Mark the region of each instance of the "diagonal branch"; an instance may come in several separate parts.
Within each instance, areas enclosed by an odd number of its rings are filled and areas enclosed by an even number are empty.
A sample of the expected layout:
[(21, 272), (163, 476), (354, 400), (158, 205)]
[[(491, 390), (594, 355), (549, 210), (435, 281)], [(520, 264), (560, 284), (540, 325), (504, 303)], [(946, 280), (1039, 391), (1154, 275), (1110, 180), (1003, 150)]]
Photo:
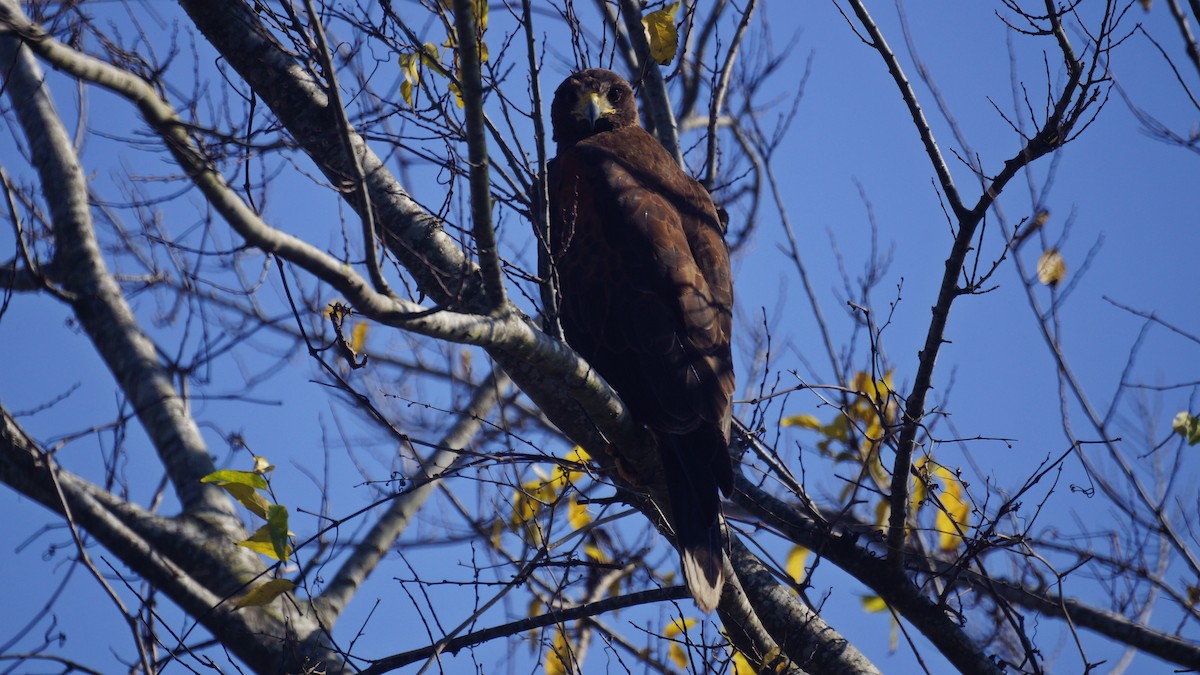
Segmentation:
[(227, 183), (210, 161), (199, 150), (173, 108), (146, 81), (104, 62), (78, 52), (47, 36), (41, 28), (15, 16), (0, 18), (18, 27), (30, 46), (47, 61), (78, 78), (100, 85), (136, 104), (145, 120), (164, 140), (174, 158), (217, 212), (252, 246), (293, 263), (340, 292), (360, 313), (378, 322), (447, 341), (484, 347), (540, 407), (578, 442), (598, 448), (611, 444), (630, 449), (649, 447), (642, 429), (635, 427), (622, 402), (591, 368), (564, 344), (541, 333), (514, 308), (494, 316), (431, 309), (406, 300), (377, 293), (361, 277), (333, 257), (304, 240), (269, 226)]
[[(134, 571), (207, 628), (238, 657), (259, 672), (293, 671), (308, 657), (322, 660), (336, 673), (342, 658), (323, 640), (324, 635), (311, 617), (293, 614), (283, 618), (263, 610), (236, 611), (225, 599), (256, 572), (239, 566), (249, 560), (257, 564), (253, 554), (233, 546), (222, 532), (196, 526), (192, 522), (165, 519), (121, 500), (63, 468), (52, 471), (47, 452), (36, 444), (5, 409), (0, 407), (0, 481), (62, 516), (67, 508), (75, 522)], [(298, 637), (307, 643), (300, 646), (294, 640)], [(246, 639), (258, 635), (263, 639)]]
[(432, 645), (374, 661), (371, 666), (361, 671), (361, 675), (374, 675), (392, 671), (409, 664), (425, 660), (439, 652), (454, 653), (466, 647), (497, 639), (518, 635), (531, 630), (605, 614), (616, 610), (650, 603), (684, 599), (690, 596), (685, 585), (637, 592), (593, 602), (562, 610), (549, 610), (543, 614), (458, 636), (444, 645)]
[(412, 479), (416, 486), (395, 498), (361, 542), (357, 544), (348, 558), (315, 602), (323, 624), (331, 626), (368, 576), (409, 524), (442, 478), (454, 470), (463, 456), (461, 452), (478, 432), (490, 410), (495, 407), (510, 385), (508, 378), (497, 370), (477, 387), (471, 400), (457, 421), (444, 436), (435, 452), (423, 462), (420, 475)]
[[(158, 357), (155, 346), (141, 328), (106, 265), (94, 232), (83, 169), (49, 95), (39, 66), (14, 32), (0, 32), (0, 71), (5, 73), (5, 86), (31, 150), (53, 226), (55, 246), (53, 267), (60, 273), (62, 288), (69, 294), (76, 317), (132, 405), (161, 460), (185, 513), (205, 512), (232, 519), (233, 510), (229, 500), (215, 487), (199, 484), (199, 479), (215, 469), (199, 430), (188, 413), (187, 405), (171, 382), (171, 374)], [(6, 0), (0, 3), (0, 25), (11, 26), (24, 19), (12, 1)]]
[[(533, 329), (510, 307), (510, 314), (494, 319), (456, 316), (454, 330), (425, 333), (454, 341), (485, 346), (494, 359), (553, 422), (575, 441), (588, 447), (644, 448), (648, 440), (633, 424), (617, 396), (569, 348)], [(318, 85), (273, 36), (246, 3), (235, 0), (179, 0), (195, 24), (252, 89), (268, 105), (306, 153), (331, 180), (349, 173), (341, 142), (331, 131), (329, 103)], [(390, 248), (416, 282), (421, 292), (444, 308), (482, 313), (490, 311), (484, 297), (481, 272), (442, 229), (437, 219), (422, 209), (399, 184), (359, 135), (352, 138), (371, 186), (371, 195)], [(402, 322), (402, 310), (393, 324), (421, 333), (421, 322)], [(350, 193), (345, 196), (357, 210), (362, 208)], [(383, 308), (355, 307), (366, 314)]]
[(755, 610), (756, 616), (790, 659), (807, 672), (835, 675), (877, 675), (881, 672), (858, 649), (831, 627), (791, 589), (780, 583), (772, 572), (736, 537), (732, 537), (731, 561), (737, 572), (740, 583)]
[(812, 550), (873, 590), (893, 609), (911, 623), (961, 672), (998, 674), (1000, 670), (995, 663), (958, 624), (953, 621), (944, 609), (931, 601), (907, 578), (897, 582), (889, 571), (886, 561), (858, 543), (856, 534), (829, 532), (828, 527), (810, 520), (796, 507), (782, 501), (746, 480), (743, 475), (735, 479), (734, 501), (794, 542)]

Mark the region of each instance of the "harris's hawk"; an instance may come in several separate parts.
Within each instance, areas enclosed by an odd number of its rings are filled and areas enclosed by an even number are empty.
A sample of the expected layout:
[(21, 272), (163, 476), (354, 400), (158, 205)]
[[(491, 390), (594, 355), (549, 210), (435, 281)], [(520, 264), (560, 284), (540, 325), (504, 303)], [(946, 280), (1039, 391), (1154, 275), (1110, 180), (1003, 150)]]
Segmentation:
[(549, 168), (550, 248), (560, 294), (560, 319), (567, 341), (618, 392), (636, 421), (653, 431), (661, 457), (675, 536), (686, 580), (700, 609), (711, 612), (719, 600), (723, 584), (720, 492), (732, 492), (732, 467), (728, 451), (734, 378), (730, 346), (733, 296), (728, 251), (716, 208), (707, 190), (685, 172), (654, 136), (640, 126), (634, 93), (629, 83), (611, 70), (591, 69), (572, 74), (557, 88), (550, 113), (558, 153)]

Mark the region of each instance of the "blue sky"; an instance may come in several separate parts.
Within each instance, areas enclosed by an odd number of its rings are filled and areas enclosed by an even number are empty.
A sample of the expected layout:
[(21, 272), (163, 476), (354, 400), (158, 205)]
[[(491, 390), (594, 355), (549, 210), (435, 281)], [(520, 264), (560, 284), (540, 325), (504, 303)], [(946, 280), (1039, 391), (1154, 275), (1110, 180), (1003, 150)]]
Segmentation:
[[(788, 107), (810, 53), (813, 68), (794, 123), (775, 154), (784, 200), (837, 344), (850, 334), (832, 238), (852, 278), (865, 263), (870, 237), (865, 196), (877, 220), (879, 247), (892, 250), (893, 262), (872, 299), (878, 313), (900, 297), (883, 339), (900, 390), (910, 384), (951, 240), (930, 167), (902, 101), (879, 56), (856, 38), (832, 3), (762, 3), (775, 50), (795, 42), (788, 66), (772, 78), (781, 104), (763, 115), (767, 124)], [(1106, 297), (1169, 321), (1200, 336), (1196, 308), (1200, 156), (1148, 138), (1116, 92), (1093, 125), (1061, 152), (1045, 207), (1051, 212), (1044, 234), (1065, 256), (1072, 292), (1060, 307), (1066, 357), (1102, 409), (1113, 395), (1143, 321), (1106, 301)], [(1011, 439), (940, 444), (934, 453), (943, 464), (967, 468), (970, 481), (1015, 489), (1041, 459), (1066, 451), (1053, 364), (1010, 260), (995, 276), (996, 291), (956, 302), (935, 379), (935, 400), (949, 394), (951, 420), (962, 436)], [(262, 405), (199, 400), (193, 409), (220, 463), (231, 457), (223, 437), (236, 430), (276, 464), (280, 501), (317, 511), (322, 494), (302, 472), (331, 472), (330, 514), (348, 514), (372, 497), (344, 456), (322, 457), (322, 445), (339, 446), (338, 423), (379, 471), (395, 450), (314, 382), (314, 370), (298, 354), (252, 394)], [(9, 411), (29, 411), (78, 385), (66, 400), (21, 422), (45, 444), (115, 416), (111, 377), (59, 305), (45, 297), (17, 296), (0, 326), (0, 395)], [(989, 6), (938, 0), (907, 7), (915, 44), (987, 171), (994, 172), (1019, 148), (1014, 134), (995, 109), (1013, 111), (1007, 31)], [(833, 383), (807, 301), (783, 252), (779, 218), (764, 207), (754, 239), (734, 257), (740, 335), (751, 335), (765, 313), (773, 328), (775, 369), (796, 369), (808, 382)], [(0, 616), (0, 644), (28, 620), (62, 579), (70, 541), (63, 529), (36, 536), (53, 519), (10, 491), (0, 491), (0, 518), (9, 524), (0, 564), (9, 574), (11, 611)], [(77, 569), (53, 615), (68, 639), (54, 651), (105, 670), (117, 667), (109, 648), (128, 659), (128, 635), (93, 580)], [(919, 672), (902, 638), (895, 656), (888, 647), (889, 618), (864, 612), (857, 599), (867, 591), (824, 564), (813, 581), (810, 597), (824, 600), (823, 615), (888, 673)], [(1112, 74), (1135, 102), (1178, 130), (1192, 130), (1200, 121), (1147, 37), (1135, 33), (1113, 55)], [(366, 655), (382, 655), (426, 644), (423, 626), (392, 578), (406, 576), (402, 564), (382, 570), (342, 620), (343, 631), (364, 622), (378, 596), (383, 602), (357, 646)], [(336, 247), (344, 213), (302, 179), (287, 176), (265, 211), (272, 222)], [(1151, 385), (1196, 381), (1196, 345), (1159, 327), (1150, 330), (1130, 379)], [(1113, 510), (1067, 486), (1088, 484), (1078, 462), (1070, 460), (1040, 524), (1074, 532), (1084, 522), (1106, 522)], [(170, 173), (161, 157), (92, 138), (82, 156), (97, 185), (112, 190), (124, 173)], [(160, 480), (144, 439), (134, 425), (122, 469), (136, 498), (144, 503)], [(414, 568), (457, 579), (469, 575), (471, 550), (414, 548), (405, 552)], [(88, 94), (89, 125), (126, 136), (140, 129), (127, 105), (94, 90)], [(1154, 421), (1153, 438), (1165, 439), (1174, 413), (1189, 407), (1190, 389), (1134, 392)], [(59, 460), (76, 472), (97, 477), (112, 439), (102, 432), (65, 445)], [(1045, 89), (1044, 40), (1013, 38), (1018, 80), (1037, 97)], [(948, 151), (956, 146), (925, 87), (915, 85), (960, 188), (972, 203), (978, 185)], [(1181, 52), (1164, 7), (1159, 3), (1147, 14), (1135, 6), (1125, 25), (1139, 22), (1173, 54)], [(1030, 192), (1023, 176), (1012, 183), (1000, 202), (1011, 223), (1031, 214)], [(141, 317), (168, 346), (180, 329), (162, 324), (165, 309), (148, 297), (135, 298)], [(914, 81), (892, 4), (880, 2), (875, 16)], [(469, 614), (471, 598), (435, 587), (436, 604), (450, 626)], [(253, 361), (221, 365), (203, 391), (219, 395), (239, 388), (238, 367), (261, 367)], [(166, 227), (178, 234), (196, 220), (196, 196), (165, 206)], [(834, 415), (809, 394), (794, 394), (774, 412)], [(1067, 640), (1047, 639), (1062, 673), (1082, 670)], [(785, 436), (793, 460), (816, 462), (812, 436)], [(1132, 445), (1144, 428), (1132, 404), (1121, 409), (1121, 434)], [(843, 484), (831, 473), (808, 474), (809, 490), (834, 497)], [(671, 607), (622, 615), (651, 630), (663, 627)], [(1066, 592), (1106, 606), (1099, 585), (1069, 582)], [(73, 124), (72, 88), (52, 79), (63, 118)], [(8, 133), (0, 140), (6, 171), (24, 172)], [(993, 220), (983, 243), (983, 261), (991, 261), (1003, 247)], [(405, 341), (374, 330), (373, 348), (404, 350)], [(476, 653), (481, 664), (507, 652), (516, 641), (487, 646)], [(570, 65), (549, 59), (544, 86), (553, 87)], [(1121, 653), (1088, 636), (1089, 653), (1116, 661)], [(507, 498), (486, 492), (490, 483), (460, 483), (487, 503)], [(470, 656), (448, 658), (446, 672), (465, 672)], [(319, 521), (297, 517), (293, 528), (306, 537)], [(1161, 455), (1146, 455), (1138, 465), (1150, 478)], [(1042, 247), (1032, 242), (1020, 253), (1031, 268)], [(1032, 170), (1040, 187), (1052, 163), (1045, 157)], [(787, 549), (765, 534), (758, 539), (776, 557)], [(1131, 673), (1167, 668), (1142, 657)], [(921, 653), (938, 673), (938, 658), (917, 638)], [(0, 259), (12, 258), (12, 239), (0, 238)], [(493, 9), (492, 34), (506, 29), (505, 18)], [(660, 543), (656, 560), (665, 567), (676, 563)], [(1063, 78), (1050, 50), (1050, 77), (1055, 85)], [(437, 196), (438, 185), (423, 182), (412, 191)], [(587, 663), (599, 669), (607, 656), (596, 648)], [(518, 672), (536, 662), (532, 653), (516, 658)], [(512, 601), (505, 613), (522, 616), (523, 601)], [(745, 338), (740, 371), (751, 371)], [(1177, 469), (1195, 477), (1194, 457)], [(493, 612), (480, 625), (502, 622), (504, 613)], [(231, 234), (216, 227), (217, 242), (228, 242)], [(31, 634), (44, 633), (51, 619), (43, 619)], [(1075, 417), (1077, 434), (1095, 440)], [(1050, 289), (1040, 287), (1039, 300), (1049, 303)], [(92, 556), (121, 566), (96, 549)], [(154, 7), (167, 18), (175, 8)], [(798, 355), (819, 366), (809, 371)], [(1194, 486), (1180, 495), (1195, 500)]]

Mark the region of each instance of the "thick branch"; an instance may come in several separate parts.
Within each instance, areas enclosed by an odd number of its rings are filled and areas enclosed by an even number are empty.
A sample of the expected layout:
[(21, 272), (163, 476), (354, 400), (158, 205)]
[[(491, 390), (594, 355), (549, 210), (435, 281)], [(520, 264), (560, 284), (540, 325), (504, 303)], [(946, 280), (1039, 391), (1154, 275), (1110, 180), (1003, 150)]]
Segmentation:
[[(64, 290), (71, 295), (75, 315), (131, 403), (154, 446), (185, 512), (234, 515), (230, 502), (217, 488), (199, 483), (199, 479), (215, 469), (204, 442), (149, 338), (143, 333), (115, 280), (107, 269), (93, 229), (84, 174), (43, 82), (42, 71), (14, 33), (0, 33), (0, 72), (5, 73), (5, 86), (31, 150), (31, 157), (39, 175), (53, 227), (56, 247), (54, 263)], [(9, 25), (22, 20), (14, 2), (0, 2), (0, 24)]]
[[(485, 346), (500, 365), (552, 421), (575, 441), (593, 449), (612, 444), (625, 448), (645, 447), (645, 440), (613, 392), (568, 348), (521, 323), (512, 313), (496, 320), (459, 317), (457, 328), (441, 338)], [(246, 3), (235, 0), (181, 0), (182, 5), (201, 31), (271, 109), (318, 167), (332, 179), (351, 172), (331, 122), (327, 100), (320, 88), (273, 37)], [(479, 270), (441, 229), (437, 220), (413, 201), (361, 138), (356, 135), (353, 142), (361, 157), (381, 226), (389, 233), (388, 245), (415, 279), (421, 291), (442, 306), (461, 311), (488, 312)], [(418, 321), (401, 324), (406, 328), (422, 332)], [(367, 314), (381, 308), (355, 306)]]
[(889, 571), (886, 561), (858, 543), (854, 535), (834, 533), (808, 519), (796, 508), (776, 498), (739, 475), (735, 483), (734, 501), (781, 532), (794, 542), (812, 550), (872, 589), (903, 617), (912, 624), (961, 672), (999, 674), (1000, 670), (992, 660), (945, 611), (922, 594), (907, 578), (897, 581)]
[(832, 628), (791, 589), (783, 585), (767, 567), (753, 555), (737, 537), (732, 537), (731, 562), (758, 618), (793, 662), (808, 672), (832, 675), (867, 675), (880, 672), (861, 652)]
[(173, 108), (140, 78), (62, 45), (25, 20), (20, 30), (38, 54), (66, 72), (106, 88), (136, 104), (149, 125), (162, 136), (172, 154), (216, 211), (251, 245), (294, 264), (336, 289), (362, 314), (381, 323), (452, 342), (484, 347), (560, 427), (577, 441), (596, 449), (610, 444), (633, 449), (648, 447), (642, 430), (635, 427), (620, 400), (595, 372), (568, 347), (536, 330), (515, 308), (494, 317), (430, 309), (405, 300), (377, 293), (361, 278), (337, 259), (297, 237), (268, 226), (226, 183), (223, 176), (201, 155)]
[(76, 523), (133, 570), (205, 626), (226, 647), (258, 672), (298, 672), (307, 658), (317, 658), (329, 665), (329, 672), (339, 672), (341, 659), (325, 640), (326, 635), (310, 616), (290, 614), (285, 621), (265, 610), (233, 610), (233, 604), (225, 601), (230, 593), (237, 590), (253, 573), (237, 567), (254, 555), (236, 545), (225, 533), (195, 526), (191, 521), (173, 521), (159, 517), (119, 500), (69, 471), (58, 469), (55, 476), (63, 494), (60, 501), (44, 451), (34, 443), (6, 410), (0, 407), (0, 480), (61, 516), (65, 500)]
[(981, 578), (977, 573), (955, 576), (981, 593), (994, 594), (1016, 605), (1047, 615), (1069, 620), (1074, 626), (1088, 629), (1117, 642), (1191, 670), (1200, 670), (1200, 646), (1176, 636), (1170, 635), (1138, 623), (1128, 617), (1094, 607), (1047, 590), (1036, 592), (1007, 581)]

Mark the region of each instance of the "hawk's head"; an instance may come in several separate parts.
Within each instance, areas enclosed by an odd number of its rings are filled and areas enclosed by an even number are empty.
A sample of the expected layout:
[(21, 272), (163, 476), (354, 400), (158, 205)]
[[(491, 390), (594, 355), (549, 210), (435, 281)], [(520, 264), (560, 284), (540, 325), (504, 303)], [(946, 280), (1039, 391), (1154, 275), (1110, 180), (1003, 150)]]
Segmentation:
[(551, 118), (555, 140), (561, 145), (570, 145), (593, 134), (632, 125), (639, 125), (637, 106), (632, 88), (628, 82), (615, 72), (603, 69), (587, 69), (569, 76), (556, 90), (551, 109)]

